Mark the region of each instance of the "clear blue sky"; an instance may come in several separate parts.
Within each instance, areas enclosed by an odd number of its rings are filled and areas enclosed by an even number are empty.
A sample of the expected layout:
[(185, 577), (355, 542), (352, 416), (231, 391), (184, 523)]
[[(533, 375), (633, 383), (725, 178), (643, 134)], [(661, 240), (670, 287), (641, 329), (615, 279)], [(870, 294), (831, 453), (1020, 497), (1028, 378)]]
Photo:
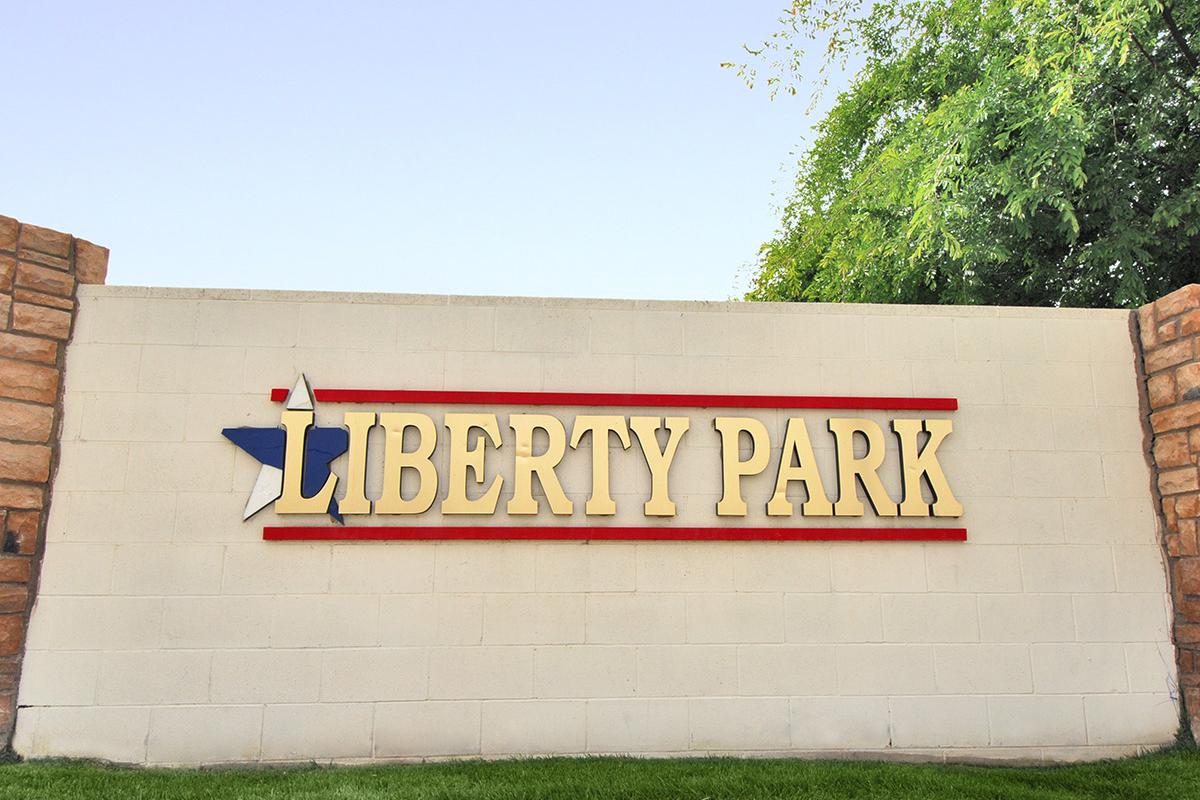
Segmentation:
[(809, 129), (805, 98), (770, 99), (718, 65), (773, 31), (781, 0), (706, 2), (307, 3), (303, 2), (159, 2), (6, 3), (0, 56), (8, 111), (0, 138), (6, 164), (0, 179), (0, 213), (73, 233), (112, 248), (109, 283), (127, 284), (528, 295), (722, 299), (738, 294), (738, 277), (776, 226), (776, 207), (789, 193), (798, 145)]

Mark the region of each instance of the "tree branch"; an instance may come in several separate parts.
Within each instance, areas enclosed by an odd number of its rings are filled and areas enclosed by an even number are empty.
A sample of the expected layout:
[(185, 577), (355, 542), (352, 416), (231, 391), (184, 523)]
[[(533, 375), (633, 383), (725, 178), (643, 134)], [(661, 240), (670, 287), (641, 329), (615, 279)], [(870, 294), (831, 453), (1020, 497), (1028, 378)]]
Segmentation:
[(1185, 38), (1179, 29), (1174, 18), (1169, 5), (1164, 3), (1162, 7), (1163, 16), (1170, 34), (1193, 70), (1200, 69), (1200, 61), (1195, 54), (1190, 48)]
[(1143, 55), (1155, 71), (1161, 74), (1180, 91), (1194, 99), (1200, 99), (1200, 97), (1168, 71), (1161, 68), (1153, 56), (1139, 40), (1136, 36), (1131, 34), (1130, 38), (1139, 52)]

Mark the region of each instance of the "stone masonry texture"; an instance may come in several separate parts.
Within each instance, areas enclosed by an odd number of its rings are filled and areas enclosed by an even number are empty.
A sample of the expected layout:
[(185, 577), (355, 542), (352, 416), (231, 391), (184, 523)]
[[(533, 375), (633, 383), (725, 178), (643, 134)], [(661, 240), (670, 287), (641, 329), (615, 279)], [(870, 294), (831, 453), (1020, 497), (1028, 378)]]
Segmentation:
[[(1173, 743), (1180, 719), (1168, 587), (1129, 311), (1110, 310), (722, 303), (462, 297), (79, 286), (73, 342), (67, 354), (59, 455), (38, 600), (27, 639), (13, 749), (26, 757), (86, 757), (152, 764), (347, 761), (565, 753), (845, 755), (1071, 760), (1120, 756)], [(954, 430), (939, 452), (964, 514), (967, 542), (264, 542), (263, 525), (326, 523), (264, 511), (245, 523), (241, 516), (260, 464), (220, 436), (224, 426), (277, 426), (282, 409), (267, 392), (292, 386), (302, 371), (316, 388), (492, 390), (955, 397)], [(746, 409), (771, 432), (771, 469), (744, 482), (750, 514), (736, 523), (713, 516), (721, 487), (714, 409), (688, 409), (693, 425), (670, 478), (682, 525), (822, 525), (817, 519), (769, 518), (765, 512), (788, 413)], [(640, 452), (611, 447), (615, 525), (640, 524), (649, 482)], [(58, 374), (28, 345), (5, 401), (25, 405)], [(581, 525), (592, 472), (586, 452), (570, 452), (558, 472)], [(823, 411), (804, 411), (827, 487), (833, 485), (833, 453)], [(1152, 355), (1152, 375), (1186, 383), (1194, 334), (1184, 355)], [(1162, 480), (1194, 503), (1196, 478), (1177, 450)], [(18, 512), (44, 500), (41, 484), (10, 482), (5, 500)], [(505, 478), (501, 506), (513, 482), (512, 435), (485, 467)], [(368, 455), (368, 496), (379, 497), (383, 446)], [(894, 496), (901, 471), (892, 448), (880, 478)], [(1172, 431), (1189, 430), (1182, 450), (1191, 453), (1189, 402), (1181, 402)], [(320, 424), (337, 424), (348, 407), (318, 402)], [(8, 425), (40, 439), (46, 420)], [(1177, 582), (1194, 589), (1198, 575), (1180, 570)], [(861, 412), (886, 429), (891, 413)], [(530, 525), (554, 522), (545, 504)], [(432, 457), (445, 470), (445, 436)], [(413, 524), (445, 522), (434, 509)], [(512, 407), (496, 407), (503, 433)], [(544, 408), (563, 419), (580, 409)], [(451, 407), (421, 408), (438, 419)]]
[(104, 283), (109, 250), (69, 235), (0, 216), (0, 745), (7, 749), (11, 740), (28, 621), (37, 587), (52, 477), (58, 456), (63, 364), (77, 306), (76, 291), (80, 283)]
[(1174, 631), (1179, 677), (1186, 712), (1193, 735), (1200, 738), (1200, 544), (1197, 527), (1200, 520), (1200, 285), (1190, 284), (1138, 310), (1138, 325), (1142, 348), (1152, 435), (1152, 459), (1155, 466), (1174, 607)]

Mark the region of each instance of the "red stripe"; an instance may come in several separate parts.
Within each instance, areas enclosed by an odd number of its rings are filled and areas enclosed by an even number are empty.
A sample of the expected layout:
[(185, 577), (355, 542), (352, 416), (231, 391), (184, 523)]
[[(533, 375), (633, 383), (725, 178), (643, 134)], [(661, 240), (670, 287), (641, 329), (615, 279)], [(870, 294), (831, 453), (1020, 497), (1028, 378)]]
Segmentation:
[(614, 541), (966, 541), (966, 528), (811, 528), (745, 527), (741, 528), (689, 527), (507, 526), (365, 526), (359, 527), (307, 526), (268, 526), (263, 528), (263, 539), (270, 541), (407, 541), (468, 540), (573, 540)]
[[(958, 406), (957, 398), (752, 395), (663, 394), (511, 391), (388, 390), (353, 389), (315, 389), (315, 400), (333, 403), (371, 404), (492, 405), (693, 408), (749, 408), (838, 409), (924, 411), (956, 411)], [(277, 402), (285, 401), (290, 390), (282, 388), (271, 389), (271, 400)]]

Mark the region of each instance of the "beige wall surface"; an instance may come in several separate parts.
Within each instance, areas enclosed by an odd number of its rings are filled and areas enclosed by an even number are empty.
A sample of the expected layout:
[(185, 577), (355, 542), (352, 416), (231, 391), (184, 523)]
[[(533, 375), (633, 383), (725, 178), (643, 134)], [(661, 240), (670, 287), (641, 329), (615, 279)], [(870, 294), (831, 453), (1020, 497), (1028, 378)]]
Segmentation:
[[(903, 753), (929, 757), (1100, 758), (1171, 742), (1179, 721), (1167, 591), (1146, 458), (1128, 313), (1112, 311), (557, 300), (81, 287), (77, 334), (68, 354), (61, 462), (54, 485), (47, 548), (20, 691), (15, 748), (25, 757), (78, 756), (144, 763), (280, 762), (557, 753), (700, 754)], [(850, 525), (965, 525), (967, 542), (458, 542), (302, 543), (262, 541), (263, 524), (325, 524), (321, 517), (241, 516), (260, 464), (221, 437), (224, 426), (278, 426), (281, 406), (268, 400), (269, 388), (291, 386), (303, 372), (315, 387), (957, 397), (958, 412), (849, 412), (885, 424), (894, 417), (948, 417), (955, 429), (938, 453), (965, 512), (961, 520), (850, 520)], [(774, 448), (770, 469), (743, 482), (750, 511), (746, 519), (717, 518), (721, 463), (713, 409), (630, 409), (612, 413), (689, 416), (693, 424), (670, 475), (678, 525), (827, 526), (829, 520), (765, 516), (787, 416), (806, 418), (829, 494), (836, 493), (828, 412), (730, 411), (764, 421)], [(616, 516), (608, 524), (640, 525), (650, 480), (636, 446), (624, 451), (613, 440), (611, 455)], [(463, 524), (585, 524), (591, 455), (569, 450), (559, 470), (574, 516), (478, 519)], [(488, 454), (488, 473), (506, 476), (500, 507), (512, 492), (510, 413), (543, 409), (480, 407), (499, 415), (505, 446)], [(382, 439), (372, 431), (368, 496), (379, 496)], [(317, 423), (338, 426), (346, 410), (392, 410), (317, 403)], [(891, 449), (880, 475), (895, 498), (899, 466)], [(568, 424), (580, 408), (545, 409)], [(441, 439), (433, 458), (444, 476), (447, 455)], [(347, 524), (399, 524), (374, 515)], [(437, 506), (415, 523), (439, 525)], [(439, 424), (446, 407), (424, 407)]]

